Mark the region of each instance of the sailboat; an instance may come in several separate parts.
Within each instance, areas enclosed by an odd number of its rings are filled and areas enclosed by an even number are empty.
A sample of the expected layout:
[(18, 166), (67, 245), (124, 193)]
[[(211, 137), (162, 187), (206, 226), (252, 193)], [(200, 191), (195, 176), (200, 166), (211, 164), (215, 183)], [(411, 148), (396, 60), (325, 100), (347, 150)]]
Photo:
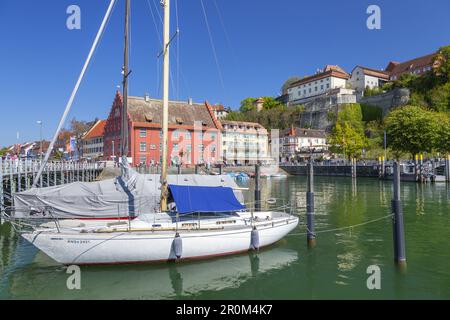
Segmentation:
[[(227, 182), (223, 176), (207, 176), (217, 180), (205, 184), (205, 178), (191, 177), (171, 179), (167, 174), (168, 146), (169, 56), (170, 39), (169, 34), (170, 0), (165, 0), (161, 2), (164, 8), (163, 53), (163, 119), (162, 124), (163, 146), (162, 170), (158, 187), (159, 195), (158, 208), (154, 208), (154, 196), (147, 199), (143, 207), (149, 209), (136, 215), (134, 210), (128, 210), (129, 217), (126, 221), (107, 219), (100, 220), (58, 219), (53, 215), (51, 207), (47, 212), (54, 221), (42, 224), (20, 234), (27, 240), (57, 262), (66, 265), (128, 264), (179, 260), (202, 259), (244, 252), (271, 245), (284, 237), (298, 225), (299, 218), (283, 211), (256, 211), (246, 208), (239, 199), (239, 191)], [(121, 182), (124, 186), (124, 190), (139, 189), (140, 185), (148, 185), (149, 178), (156, 185), (157, 177), (140, 176), (128, 165), (126, 143), (122, 143), (122, 173)], [(125, 36), (124, 93), (124, 107), (123, 118), (127, 113), (128, 41), (128, 19), (130, 0), (126, 0)], [(127, 130), (123, 130), (122, 140), (127, 142)], [(130, 196), (133, 203), (129, 206), (134, 208), (136, 199)], [(126, 119), (122, 119), (123, 126), (127, 126)]]

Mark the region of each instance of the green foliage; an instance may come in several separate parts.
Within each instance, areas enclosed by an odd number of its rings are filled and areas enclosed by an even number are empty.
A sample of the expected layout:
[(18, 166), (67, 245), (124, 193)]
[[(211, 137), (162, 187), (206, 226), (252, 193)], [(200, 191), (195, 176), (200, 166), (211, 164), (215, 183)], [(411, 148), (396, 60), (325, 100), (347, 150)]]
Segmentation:
[(435, 59), (435, 62), (437, 62), (437, 66), (434, 72), (435, 75), (440, 78), (443, 83), (450, 81), (450, 45), (442, 47), (438, 50), (438, 53)]
[(421, 152), (432, 152), (438, 145), (440, 129), (439, 119), (436, 113), (432, 112), (416, 106), (405, 106), (394, 110), (385, 118), (385, 126), (387, 133), (387, 140), (388, 146), (394, 150), (398, 156), (402, 153), (408, 153), (413, 156)]
[(225, 119), (226, 120), (256, 122), (268, 129), (285, 129), (295, 124), (299, 121), (301, 113), (304, 111), (304, 106), (300, 105), (291, 107), (288, 107), (271, 98), (266, 100), (262, 110), (258, 112), (254, 109), (243, 112), (241, 111), (234, 111), (229, 113)]
[(394, 83), (392, 82), (388, 82), (386, 83), (381, 87), (382, 91), (389, 91), (393, 89), (394, 87)]
[(384, 92), (383, 91), (381, 88), (377, 87), (372, 88), (368, 87), (366, 87), (364, 91), (364, 96), (367, 97), (377, 95)]
[(436, 151), (437, 151), (443, 154), (450, 154), (450, 116), (447, 114), (438, 114), (437, 116), (439, 123), (439, 129), (438, 134), (439, 134), (436, 146)]
[(409, 88), (411, 91), (411, 97), (410, 104), (419, 106), (441, 112), (450, 112), (450, 45), (439, 49), (435, 59), (435, 68), (421, 76), (414, 74), (404, 74), (390, 86), (394, 87), (400, 87)]
[(253, 104), (255, 103), (257, 99), (249, 97), (241, 101), (240, 111), (243, 112), (248, 112), (254, 110), (256, 110), (256, 106)]
[(450, 82), (435, 87), (429, 91), (427, 102), (428, 102), (430, 106), (432, 106), (434, 110), (441, 112), (449, 111), (450, 113)]
[(263, 97), (264, 102), (263, 104), (263, 108), (266, 109), (270, 109), (274, 108), (283, 107), (283, 104), (279, 101), (272, 97)]
[(365, 104), (361, 104), (362, 118), (362, 120), (366, 122), (373, 121), (382, 121), (383, 111), (381, 107)]
[(0, 149), (0, 156), (4, 156), (8, 153), (8, 149), (7, 147), (3, 147), (5, 148)]
[[(243, 112), (247, 112), (256, 111), (256, 107), (255, 102), (259, 99), (250, 97), (241, 101), (240, 111)], [(268, 109), (277, 108), (283, 105), (282, 104), (281, 102), (272, 97), (262, 97), (263, 101), (263, 109)]]
[(367, 140), (364, 134), (364, 124), (362, 120), (362, 115), (361, 106), (358, 104), (349, 104), (347, 105), (343, 105), (341, 110), (338, 114), (334, 128), (330, 137), (331, 151), (334, 152), (344, 154), (343, 156), (358, 157), (362, 154), (362, 150), (367, 144)]

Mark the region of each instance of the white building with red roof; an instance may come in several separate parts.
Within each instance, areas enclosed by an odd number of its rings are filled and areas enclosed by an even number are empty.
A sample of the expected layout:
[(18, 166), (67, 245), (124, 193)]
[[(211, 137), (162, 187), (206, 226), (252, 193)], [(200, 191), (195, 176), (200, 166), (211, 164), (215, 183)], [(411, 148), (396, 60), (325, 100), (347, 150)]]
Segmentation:
[(83, 148), (82, 146), (83, 154), (83, 158), (91, 160), (102, 160), (104, 153), (104, 132), (106, 120), (99, 120), (92, 126), (90, 130), (86, 132), (82, 139), (83, 143)]
[(356, 66), (352, 71), (350, 80), (349, 81), (351, 85), (352, 89), (354, 89), (359, 92), (363, 92), (367, 88), (374, 89), (372, 88), (381, 87), (389, 81), (389, 73), (385, 71), (366, 67), (362, 66)]
[(324, 69), (319, 71), (313, 75), (305, 77), (291, 84), (287, 90), (289, 97), (288, 101), (292, 104), (302, 104), (324, 95), (331, 90), (339, 88), (346, 89), (347, 80), (351, 77), (348, 73), (338, 66), (330, 65), (326, 65)]

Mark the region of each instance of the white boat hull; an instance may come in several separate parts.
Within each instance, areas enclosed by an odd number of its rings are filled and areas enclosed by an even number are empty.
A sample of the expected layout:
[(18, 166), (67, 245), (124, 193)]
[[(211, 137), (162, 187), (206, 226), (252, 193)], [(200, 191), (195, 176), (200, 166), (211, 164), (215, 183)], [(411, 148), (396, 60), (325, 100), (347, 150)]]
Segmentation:
[[(95, 233), (36, 232), (26, 233), (21, 235), (57, 262), (67, 265), (106, 264), (120, 264), (158, 262), (176, 260), (174, 245), (175, 231), (150, 231)], [(203, 259), (211, 257), (233, 254), (247, 251), (251, 249), (251, 227), (242, 225), (230, 228), (211, 230), (183, 230), (179, 231), (182, 241), (182, 253), (180, 259)], [(258, 231), (260, 247), (271, 245), (281, 239), (296, 227), (298, 223), (298, 217), (288, 216), (287, 218), (270, 221), (262, 221), (255, 224)]]

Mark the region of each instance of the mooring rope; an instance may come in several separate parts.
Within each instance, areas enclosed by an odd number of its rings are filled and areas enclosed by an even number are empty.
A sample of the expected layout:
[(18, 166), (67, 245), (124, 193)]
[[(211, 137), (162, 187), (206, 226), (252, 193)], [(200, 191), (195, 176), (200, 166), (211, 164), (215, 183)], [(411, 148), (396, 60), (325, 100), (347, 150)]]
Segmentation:
[(307, 225), (304, 225), (304, 226), (308, 232), (302, 233), (291, 233), (286, 236), (290, 236), (307, 235), (309, 231), (309, 233), (314, 233), (312, 234), (316, 235), (320, 233), (325, 233), (350, 229), (361, 226), (380, 221), (393, 216), (393, 214), (390, 214), (385, 216), (371, 220), (361, 223), (353, 225), (337, 228), (330, 229), (320, 230), (313, 232), (310, 231), (307, 227)]

